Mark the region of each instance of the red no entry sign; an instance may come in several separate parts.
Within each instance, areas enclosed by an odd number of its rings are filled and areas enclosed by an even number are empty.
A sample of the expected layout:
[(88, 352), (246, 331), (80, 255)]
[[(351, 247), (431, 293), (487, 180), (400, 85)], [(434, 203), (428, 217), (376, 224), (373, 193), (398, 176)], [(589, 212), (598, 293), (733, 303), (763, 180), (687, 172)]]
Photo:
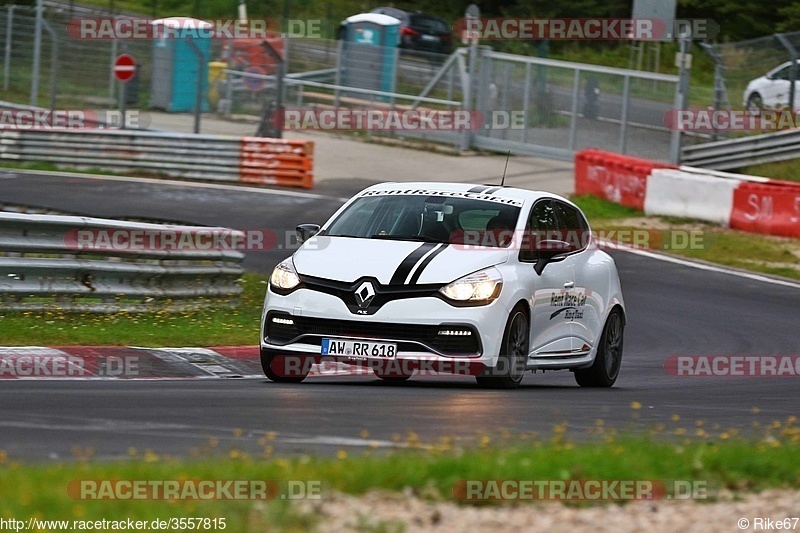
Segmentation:
[(126, 82), (130, 80), (135, 75), (135, 63), (133, 57), (127, 54), (122, 54), (116, 58), (113, 68), (114, 74), (119, 81)]

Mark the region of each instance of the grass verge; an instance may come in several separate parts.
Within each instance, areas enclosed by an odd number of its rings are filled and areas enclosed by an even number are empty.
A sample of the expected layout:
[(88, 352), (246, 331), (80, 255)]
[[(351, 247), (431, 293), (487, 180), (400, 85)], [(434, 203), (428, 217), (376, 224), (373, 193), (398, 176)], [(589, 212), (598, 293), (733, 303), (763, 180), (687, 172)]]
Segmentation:
[(771, 275), (800, 279), (800, 241), (795, 239), (754, 234), (733, 230), (715, 225), (691, 220), (666, 217), (647, 217), (639, 211), (591, 196), (572, 198), (584, 211), (594, 231), (619, 236), (622, 244), (632, 244), (631, 233), (619, 233), (637, 231), (640, 237), (647, 238), (647, 248), (680, 256)]
[(752, 175), (765, 177), (774, 179), (800, 182), (800, 165), (796, 159), (792, 160), (772, 163), (747, 167), (741, 170), (742, 173)]
[(148, 452), (123, 462), (103, 463), (86, 459), (72, 463), (20, 465), (0, 451), (0, 516), (21, 519), (36, 517), (54, 520), (83, 520), (120, 519), (145, 520), (193, 517), (226, 519), (228, 532), (279, 529), (307, 529), (315, 523), (315, 516), (300, 513), (278, 495), (274, 501), (120, 500), (85, 500), (68, 491), (71, 482), (83, 480), (272, 480), (284, 495), (290, 482), (315, 482), (321, 487), (320, 498), (333, 491), (358, 495), (372, 489), (407, 492), (435, 501), (456, 501), (452, 489), (459, 480), (511, 479), (520, 480), (685, 480), (706, 482), (710, 488), (740, 491), (800, 487), (800, 446), (792, 443), (800, 429), (788, 421), (781, 434), (788, 435), (768, 442), (736, 440), (668, 444), (645, 437), (610, 439), (603, 443), (574, 445), (563, 442), (535, 442), (520, 446), (455, 450), (446, 441), (428, 450), (410, 450), (378, 455), (365, 454), (350, 456), (340, 450), (337, 458), (298, 457), (293, 459), (252, 457), (231, 449), (226, 457), (212, 456), (202, 459), (179, 461)]

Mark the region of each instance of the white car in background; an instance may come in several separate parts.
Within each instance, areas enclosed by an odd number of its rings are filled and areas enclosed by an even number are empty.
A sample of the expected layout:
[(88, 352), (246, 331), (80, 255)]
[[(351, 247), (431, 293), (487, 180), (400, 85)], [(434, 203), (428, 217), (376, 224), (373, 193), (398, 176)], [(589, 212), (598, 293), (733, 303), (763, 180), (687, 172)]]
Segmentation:
[[(747, 109), (755, 111), (767, 108), (788, 108), (790, 102), (791, 78), (791, 70), (793, 63), (789, 61), (773, 69), (764, 75), (749, 82), (744, 93), (743, 104)], [(795, 110), (800, 109), (800, 62), (795, 80), (795, 97), (794, 106)]]
[[(495, 388), (516, 388), (526, 371), (570, 369), (581, 386), (610, 387), (616, 382), (622, 358), (625, 309), (615, 262), (591, 238), (589, 226), (581, 210), (562, 196), (507, 187), (442, 183), (386, 183), (367, 188), (345, 203), (323, 226), (305, 224), (296, 229), (302, 246), (274, 269), (264, 300), (260, 338), (262, 366), (267, 377), (276, 382), (302, 382), (313, 363), (329, 358), (348, 364), (371, 366), (378, 377), (391, 381), (404, 381), (425, 364), (448, 368), (455, 362), (465, 363), (480, 385)], [(387, 372), (386, 362), (402, 363), (400, 372)]]

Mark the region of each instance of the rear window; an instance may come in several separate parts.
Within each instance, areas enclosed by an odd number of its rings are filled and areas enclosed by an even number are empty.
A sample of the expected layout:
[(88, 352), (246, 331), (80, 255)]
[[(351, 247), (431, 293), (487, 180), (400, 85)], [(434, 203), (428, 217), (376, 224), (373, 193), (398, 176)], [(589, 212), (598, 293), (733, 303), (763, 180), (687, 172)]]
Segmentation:
[(448, 33), (449, 29), (443, 21), (429, 16), (421, 15), (412, 15), (410, 25), (415, 28), (421, 30), (439, 33)]

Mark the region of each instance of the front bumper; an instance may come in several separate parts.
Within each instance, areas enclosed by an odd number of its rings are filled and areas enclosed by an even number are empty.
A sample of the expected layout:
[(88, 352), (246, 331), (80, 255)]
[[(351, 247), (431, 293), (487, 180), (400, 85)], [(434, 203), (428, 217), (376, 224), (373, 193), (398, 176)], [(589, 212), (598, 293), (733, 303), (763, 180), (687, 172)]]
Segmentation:
[[(338, 296), (301, 288), (286, 296), (280, 295), (268, 290), (263, 312), (260, 342), (262, 349), (289, 355), (321, 356), (321, 338), (353, 339), (396, 343), (398, 348), (397, 359), (444, 363), (455, 360), (464, 360), (490, 367), (496, 364), (509, 311), (500, 298), (486, 306), (456, 307), (437, 297), (410, 298), (386, 302), (376, 313), (366, 316), (355, 315)], [(471, 332), (470, 336), (439, 334), (444, 331)], [(273, 318), (281, 319), (277, 324)]]

